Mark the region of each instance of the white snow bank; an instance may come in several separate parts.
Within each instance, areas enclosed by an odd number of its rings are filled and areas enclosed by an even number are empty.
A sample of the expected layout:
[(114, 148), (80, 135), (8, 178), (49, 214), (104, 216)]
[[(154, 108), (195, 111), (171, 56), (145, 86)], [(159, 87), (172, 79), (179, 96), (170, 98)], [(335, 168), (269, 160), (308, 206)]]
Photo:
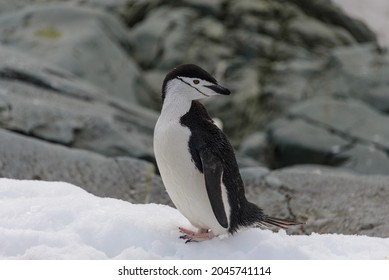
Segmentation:
[(135, 205), (121, 200), (97, 197), (73, 185), (59, 182), (27, 181), (0, 179), (0, 259), (160, 259), (385, 259), (389, 258), (389, 238), (376, 238), (361, 236), (330, 235), (288, 236), (284, 232), (274, 233), (268, 230), (252, 229), (241, 232), (229, 238), (223, 239), (216, 238), (210, 241), (186, 244), (179, 237), (178, 226), (190, 226), (188, 221), (176, 210), (167, 206), (151, 204), (147, 205)]

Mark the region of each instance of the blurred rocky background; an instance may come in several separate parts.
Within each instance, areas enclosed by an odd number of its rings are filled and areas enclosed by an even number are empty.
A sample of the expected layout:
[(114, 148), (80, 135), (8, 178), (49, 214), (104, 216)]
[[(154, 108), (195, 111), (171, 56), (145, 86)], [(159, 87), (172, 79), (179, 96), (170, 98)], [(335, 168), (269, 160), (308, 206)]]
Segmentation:
[(137, 203), (170, 203), (156, 168), (152, 146), (153, 129), (161, 108), (160, 91), (163, 78), (170, 69), (181, 63), (195, 63), (206, 69), (233, 92), (231, 96), (214, 98), (204, 102), (212, 115), (221, 119), (225, 132), (235, 147), (249, 198), (270, 214), (306, 221), (306, 225), (290, 230), (292, 234), (327, 233), (361, 234), (389, 237), (389, 55), (377, 36), (364, 22), (353, 17), (329, 0), (178, 0), (82, 0), (76, 1), (0, 0), (0, 177), (23, 179), (66, 181), (77, 185), (96, 195), (118, 198)]

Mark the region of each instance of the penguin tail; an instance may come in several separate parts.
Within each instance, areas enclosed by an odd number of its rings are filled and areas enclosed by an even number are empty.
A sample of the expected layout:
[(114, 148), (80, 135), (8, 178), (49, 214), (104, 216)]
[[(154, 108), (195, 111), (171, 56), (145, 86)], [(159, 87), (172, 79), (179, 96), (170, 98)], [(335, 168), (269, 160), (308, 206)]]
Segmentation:
[(254, 204), (250, 202), (245, 204), (244, 212), (242, 212), (243, 216), (242, 220), (245, 222), (241, 225), (257, 227), (263, 227), (270, 228), (275, 226), (284, 229), (286, 229), (292, 226), (301, 225), (305, 223), (295, 221), (290, 219), (285, 219), (273, 217), (267, 215), (263, 213), (263, 210)]
[(289, 228), (291, 226), (300, 225), (305, 223), (300, 222), (292, 221), (294, 220), (284, 219), (272, 217), (265, 215), (260, 223), (267, 227), (271, 226), (275, 226), (280, 228), (285, 229)]

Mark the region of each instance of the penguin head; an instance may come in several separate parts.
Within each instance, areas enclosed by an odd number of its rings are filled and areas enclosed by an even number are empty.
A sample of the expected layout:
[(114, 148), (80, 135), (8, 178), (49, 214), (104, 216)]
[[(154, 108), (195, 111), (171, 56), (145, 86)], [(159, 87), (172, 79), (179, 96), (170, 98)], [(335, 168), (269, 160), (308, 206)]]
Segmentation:
[(210, 75), (207, 71), (196, 65), (192, 64), (185, 64), (177, 67), (170, 71), (165, 78), (162, 88), (162, 102), (169, 95), (170, 98), (174, 98), (174, 95), (178, 95), (183, 96), (189, 100), (195, 100), (221, 94), (222, 95), (229, 95), (230, 91), (226, 88), (218, 84), (215, 78)]

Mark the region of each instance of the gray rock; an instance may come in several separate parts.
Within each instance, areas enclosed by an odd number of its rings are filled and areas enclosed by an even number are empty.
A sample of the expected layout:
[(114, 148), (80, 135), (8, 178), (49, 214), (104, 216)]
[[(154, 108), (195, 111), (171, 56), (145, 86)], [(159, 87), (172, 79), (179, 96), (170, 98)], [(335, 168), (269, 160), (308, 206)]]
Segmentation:
[(338, 165), (346, 160), (338, 154), (344, 147), (350, 144), (350, 142), (335, 134), (299, 119), (280, 119), (269, 125), (267, 132), (267, 140), (269, 143), (269, 148), (272, 153), (270, 157), (270, 163), (273, 168), (278, 168), (298, 164), (309, 164)]
[(147, 105), (150, 89), (144, 80), (138, 66), (129, 56), (127, 32), (122, 24), (113, 16), (100, 10), (73, 5), (67, 3), (63, 4), (52, 4), (28, 6), (22, 9), (9, 13), (0, 16), (0, 43), (34, 56), (39, 59), (55, 64), (79, 77), (84, 79), (106, 90), (107, 93), (130, 102), (142, 103)]
[(389, 164), (388, 153), (387, 153), (380, 149), (376, 149), (374, 145), (367, 145), (357, 144), (351, 146), (351, 147), (340, 152), (337, 156), (347, 160), (342, 163), (341, 166), (342, 169), (348, 169), (348, 170), (363, 174), (389, 174)]
[(242, 154), (238, 151), (235, 151), (235, 154), (238, 165), (241, 168), (258, 167), (263, 165), (258, 161), (252, 158)]
[(340, 28), (335, 28), (315, 18), (306, 15), (302, 13), (299, 13), (298, 16), (294, 16), (290, 21), (289, 25), (292, 41), (299, 43), (303, 43), (309, 49), (314, 49), (319, 52), (321, 48), (329, 47), (333, 47), (341, 45), (348, 45), (354, 43), (355, 41), (351, 35)]
[(214, 41), (219, 41), (219, 42), (223, 40), (227, 34), (227, 30), (225, 26), (219, 21), (211, 17), (203, 17), (195, 22), (193, 28), (196, 33), (201, 35), (201, 37), (205, 37)]
[(356, 100), (349, 99), (345, 100), (337, 100), (326, 97), (318, 97), (296, 105), (289, 110), (288, 118), (277, 120), (270, 125), (267, 131), (268, 141), (273, 151), (272, 156), (274, 167), (279, 167), (309, 163), (329, 165), (342, 167), (366, 174), (389, 174), (389, 159), (388, 155), (389, 147), (389, 118), (375, 111), (366, 105)]
[[(190, 45), (185, 53), (184, 62), (195, 62), (214, 74), (220, 82), (224, 82), (225, 75), (224, 74), (226, 61), (232, 57), (233, 57), (233, 50), (230, 44), (223, 44), (223, 39), (227, 37), (221, 34), (227, 31), (216, 22), (211, 20), (207, 22), (208, 18), (204, 18), (203, 20), (198, 20), (192, 24), (193, 26), (193, 33), (203, 34), (200, 36), (192, 37)], [(216, 37), (221, 36), (220, 39)]]
[(263, 87), (262, 94), (267, 95), (267, 99), (275, 103), (280, 112), (286, 111), (289, 107), (295, 103), (312, 97), (321, 96), (328, 96), (358, 99), (383, 112), (389, 112), (389, 99), (386, 93), (389, 87), (388, 82), (386, 78), (389, 74), (389, 57), (387, 53), (382, 51), (374, 44), (367, 44), (348, 47), (338, 47), (333, 49), (328, 56), (319, 58), (311, 55), (305, 57), (301, 57), (286, 61), (281, 61), (274, 63), (271, 74), (266, 80)]
[(132, 104), (126, 104), (108, 95), (103, 91), (78, 79), (71, 74), (54, 66), (40, 62), (25, 55), (0, 47), (0, 126), (20, 133), (51, 142), (59, 143), (66, 146), (90, 150), (108, 156), (131, 156), (150, 160), (154, 157), (152, 147), (152, 137), (157, 115), (153, 112)]
[(330, 233), (345, 234), (353, 234), (383, 237), (389, 237), (389, 219), (387, 213), (389, 209), (386, 202), (389, 197), (389, 178), (385, 176), (364, 176), (347, 173), (321, 166), (312, 166), (297, 166), (293, 168), (282, 169), (270, 172), (258, 170), (242, 171), (242, 176), (245, 182), (248, 199), (263, 208), (265, 212), (274, 216), (291, 218), (305, 223), (304, 225), (290, 228), (288, 232), (292, 234)]
[(183, 0), (184, 3), (191, 7), (192, 7), (200, 12), (205, 15), (210, 14), (216, 16), (222, 16), (223, 10), (222, 12), (222, 7), (224, 3), (224, 0)]
[(389, 209), (386, 202), (389, 197), (389, 181), (387, 176), (364, 176), (341, 172), (320, 167), (300, 168), (295, 168), (271, 172), (272, 175), (280, 179), (283, 183), (282, 192), (287, 198), (289, 211), (291, 215), (302, 220), (306, 219), (306, 223), (303, 227), (303, 231), (307, 234), (314, 232), (321, 233), (332, 233), (353, 234), (383, 237), (389, 237), (389, 222), (387, 213)]
[(329, 95), (355, 98), (361, 100), (375, 108), (383, 112), (389, 112), (389, 98), (387, 93), (389, 86), (387, 78), (389, 74), (389, 57), (387, 53), (380, 50), (373, 44), (367, 44), (346, 48), (339, 48), (335, 49), (321, 67), (319, 67), (317, 73), (311, 77), (309, 84), (309, 90), (312, 95)]
[(150, 102), (148, 106), (147, 107), (155, 110), (159, 113), (162, 107), (162, 103), (161, 94), (163, 81), (167, 73), (167, 71), (159, 70), (152, 70), (144, 73), (144, 77), (147, 83), (149, 84), (152, 91), (150, 95)]
[[(371, 44), (361, 46), (334, 48), (329, 57), (319, 58), (313, 56), (275, 63), (271, 74), (266, 80), (262, 88), (262, 99), (255, 99), (245, 107), (248, 111), (253, 112), (250, 123), (255, 121), (257, 131), (262, 128), (262, 124), (284, 114), (295, 104), (313, 97), (333, 97), (337, 99), (358, 99), (384, 113), (389, 111), (389, 99), (387, 93), (389, 86), (386, 78), (389, 74), (388, 54), (378, 51), (376, 46)], [(386, 129), (378, 126), (385, 126), (381, 119), (380, 124), (374, 124), (374, 131), (381, 131)], [(340, 118), (336, 123), (332, 118), (332, 124), (344, 126)], [(368, 134), (375, 135), (371, 130)], [(365, 117), (357, 116), (359, 120)], [(352, 116), (345, 120), (352, 120)]]
[(171, 7), (162, 7), (149, 13), (143, 21), (134, 26), (129, 35), (129, 42), (133, 51), (134, 56), (142, 68), (149, 69), (158, 66), (159, 68), (168, 69), (172, 68), (184, 60), (184, 53), (190, 42), (191, 34), (188, 30), (188, 26), (196, 15), (196, 12), (187, 8), (178, 8), (173, 11)]
[(367, 42), (376, 41), (376, 35), (363, 22), (350, 17), (339, 8), (339, 6), (333, 4), (333, 2), (327, 0), (321, 1), (299, 0), (288, 0), (297, 5), (304, 13), (321, 21), (328, 23), (337, 27), (348, 31), (357, 41), (362, 43)]
[(31, 0), (15, 0), (11, 1), (1, 1), (0, 4), (0, 14), (3, 14), (20, 9), (24, 6), (28, 4), (31, 4)]
[[(228, 99), (219, 98), (207, 104), (212, 114), (221, 118), (225, 124), (225, 131), (232, 139), (235, 146), (247, 135), (262, 128), (272, 119), (281, 115), (290, 105), (303, 99), (310, 95), (310, 81), (319, 73), (327, 55), (335, 47), (351, 45), (359, 41), (376, 41), (371, 32), (348, 17), (343, 23), (338, 18), (346, 15), (329, 2), (321, 4), (298, 3), (294, 1), (259, 1), (255, 0), (235, 1), (183, 1), (175, 3), (167, 3), (149, 0), (140, 5), (156, 7), (154, 9), (142, 8), (141, 15), (129, 31), (132, 53), (139, 65), (149, 73), (164, 72), (180, 63), (196, 63), (216, 75), (219, 81), (232, 89), (233, 95)], [(328, 23), (325, 18), (319, 17), (321, 10), (331, 16), (332, 24)], [(152, 108), (157, 109), (159, 104), (151, 100)], [(161, 90), (153, 84), (154, 92)], [(314, 11), (309, 10), (312, 5)], [(128, 5), (133, 6), (133, 1)]]
[(266, 134), (261, 132), (257, 132), (250, 135), (244, 139), (241, 143), (239, 148), (239, 152), (262, 163), (266, 163), (267, 143)]
[(264, 183), (266, 177), (270, 172), (271, 171), (267, 168), (263, 167), (245, 167), (247, 168), (242, 168), (240, 169), (240, 173), (245, 184), (245, 185), (249, 186), (254, 185), (259, 185), (263, 183)]
[(291, 117), (305, 119), (317, 125), (333, 131), (339, 134), (346, 134), (345, 137), (356, 141), (370, 143), (377, 146), (382, 149), (389, 150), (389, 118), (381, 113), (375, 111), (370, 107), (359, 101), (350, 99), (342, 101), (323, 97), (319, 97), (307, 101), (297, 105), (290, 109), (289, 114)]
[(126, 200), (135, 203), (144, 203), (149, 202), (166, 203), (168, 199), (160, 180), (154, 174), (154, 166), (147, 162), (127, 157), (120, 157), (108, 158), (91, 152), (80, 150), (67, 148), (62, 146), (41, 141), (0, 129), (0, 177), (20, 179), (42, 180), (49, 181), (63, 181), (75, 184), (96, 195), (104, 197), (111, 197)]
[(281, 111), (287, 111), (292, 104), (306, 99), (308, 97), (314, 96), (318, 95), (310, 90), (310, 82), (317, 74), (323, 63), (323, 59), (315, 57), (311, 55), (305, 58), (296, 59), (285, 62), (279, 62), (274, 65), (273, 70), (274, 71), (265, 84), (263, 90), (266, 95), (268, 100), (272, 100)]
[(283, 184), (277, 177), (271, 175), (271, 173), (269, 169), (261, 167), (251, 167), (249, 168), (242, 168), (240, 171), (245, 187), (246, 196), (249, 201), (264, 209), (267, 214), (279, 217), (295, 219), (294, 213), (290, 213), (288, 207), (288, 197), (281, 191)]

